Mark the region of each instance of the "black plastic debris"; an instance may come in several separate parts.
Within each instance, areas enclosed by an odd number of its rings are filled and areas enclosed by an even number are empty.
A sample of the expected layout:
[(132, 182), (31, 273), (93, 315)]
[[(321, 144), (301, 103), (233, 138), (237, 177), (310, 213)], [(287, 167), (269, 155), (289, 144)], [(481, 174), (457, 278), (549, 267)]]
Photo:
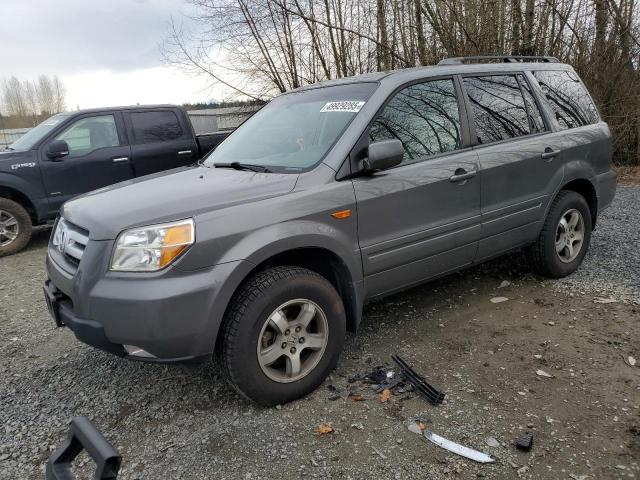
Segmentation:
[(445, 397), (445, 393), (440, 391), (426, 381), (426, 379), (421, 376), (416, 372), (401, 358), (397, 355), (392, 355), (391, 358), (398, 366), (400, 368), (401, 374), (407, 382), (411, 384), (417, 392), (434, 406), (442, 403)]
[(530, 451), (533, 445), (533, 433), (527, 432), (522, 435), (515, 440), (515, 446), (519, 449), (525, 451)]
[(86, 417), (80, 416), (73, 418), (70, 425), (70, 431), (67, 441), (51, 455), (46, 465), (46, 480), (72, 480), (76, 477), (72, 473), (71, 467), (72, 463), (81, 452), (85, 449), (96, 464), (96, 470), (92, 478), (96, 480), (116, 480), (121, 464), (121, 456), (115, 449), (93, 425)]

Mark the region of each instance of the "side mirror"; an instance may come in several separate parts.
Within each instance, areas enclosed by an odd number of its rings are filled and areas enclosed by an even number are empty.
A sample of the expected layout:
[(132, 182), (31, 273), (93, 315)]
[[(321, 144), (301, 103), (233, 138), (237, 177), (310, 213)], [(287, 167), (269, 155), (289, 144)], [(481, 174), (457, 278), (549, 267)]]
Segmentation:
[(69, 154), (69, 148), (67, 142), (63, 140), (55, 140), (48, 146), (46, 154), (47, 154), (47, 157), (53, 161), (60, 161), (61, 159)]
[(402, 161), (404, 153), (404, 149), (400, 140), (394, 139), (371, 143), (368, 148), (367, 158), (364, 159), (364, 170), (367, 172), (372, 172), (378, 170), (384, 170), (399, 165)]

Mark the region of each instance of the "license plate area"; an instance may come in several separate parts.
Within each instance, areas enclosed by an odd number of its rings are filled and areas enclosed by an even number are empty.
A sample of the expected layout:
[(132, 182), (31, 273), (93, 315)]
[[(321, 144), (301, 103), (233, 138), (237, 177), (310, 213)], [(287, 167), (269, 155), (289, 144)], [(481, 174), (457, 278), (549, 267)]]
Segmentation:
[(59, 310), (59, 300), (61, 295), (53, 285), (50, 280), (47, 280), (43, 286), (43, 290), (46, 304), (50, 315), (54, 321), (57, 327), (61, 327), (65, 325), (62, 321)]

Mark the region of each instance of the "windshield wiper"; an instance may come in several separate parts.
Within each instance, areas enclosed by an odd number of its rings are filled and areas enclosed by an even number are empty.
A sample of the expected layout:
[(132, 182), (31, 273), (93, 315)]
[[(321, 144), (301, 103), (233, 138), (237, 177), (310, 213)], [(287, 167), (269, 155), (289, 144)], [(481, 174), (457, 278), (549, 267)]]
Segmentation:
[(268, 168), (260, 165), (251, 164), (234, 161), (235, 162), (223, 163), (214, 163), (214, 167), (219, 168), (232, 168), (238, 170), (247, 170), (256, 172), (267, 173), (273, 173)]

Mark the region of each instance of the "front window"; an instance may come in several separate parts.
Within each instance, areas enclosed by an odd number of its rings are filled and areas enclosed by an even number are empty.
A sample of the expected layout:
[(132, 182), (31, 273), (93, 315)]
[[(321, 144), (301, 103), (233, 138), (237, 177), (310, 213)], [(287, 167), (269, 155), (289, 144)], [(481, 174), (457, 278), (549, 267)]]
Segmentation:
[(69, 151), (69, 158), (84, 156), (100, 148), (120, 146), (115, 120), (113, 115), (99, 115), (80, 119), (56, 136), (55, 140), (62, 140), (68, 143)]
[(207, 157), (205, 164), (211, 167), (215, 164), (236, 162), (264, 167), (273, 172), (296, 173), (311, 169), (321, 161), (376, 88), (376, 83), (360, 83), (347, 85), (325, 87), (287, 94), (276, 98), (249, 119), (214, 151)]
[(39, 141), (47, 135), (67, 118), (68, 118), (69, 114), (59, 114), (49, 118), (30, 130), (25, 134), (9, 146), (9, 150), (24, 151), (30, 150)]

